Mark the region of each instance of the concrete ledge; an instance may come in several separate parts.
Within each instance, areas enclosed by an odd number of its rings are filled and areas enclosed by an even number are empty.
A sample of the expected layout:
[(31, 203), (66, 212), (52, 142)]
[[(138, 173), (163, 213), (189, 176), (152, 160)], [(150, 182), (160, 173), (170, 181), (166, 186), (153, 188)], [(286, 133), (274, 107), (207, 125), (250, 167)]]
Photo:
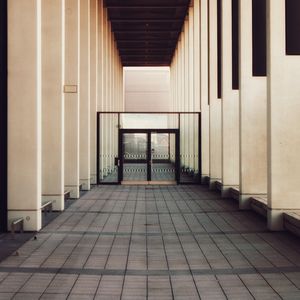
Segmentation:
[(239, 189), (237, 188), (232, 188), (234, 187), (230, 188), (230, 195), (234, 200), (239, 201), (240, 193)]
[(298, 212), (286, 212), (283, 214), (284, 222), (284, 228), (291, 232), (299, 237), (300, 237), (300, 211)]
[(222, 186), (223, 186), (222, 182), (218, 180), (218, 181), (215, 182), (215, 186), (216, 190), (222, 192)]
[(201, 177), (201, 183), (204, 185), (209, 185), (210, 179), (210, 177), (209, 176), (205, 176), (205, 175)]
[(259, 197), (252, 197), (250, 198), (251, 204), (251, 208), (256, 212), (266, 218), (267, 218), (268, 210), (267, 199)]

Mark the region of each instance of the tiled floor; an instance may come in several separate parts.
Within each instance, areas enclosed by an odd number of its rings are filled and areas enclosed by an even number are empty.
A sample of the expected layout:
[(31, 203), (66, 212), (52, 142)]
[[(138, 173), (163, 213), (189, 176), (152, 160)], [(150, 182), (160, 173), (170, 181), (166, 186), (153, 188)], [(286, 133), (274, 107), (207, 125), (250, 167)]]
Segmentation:
[(206, 187), (188, 186), (137, 186), (104, 186), (95, 188), (77, 201), (39, 233), (36, 240), (32, 239), (20, 248), (17, 256), (12, 256), (0, 263), (0, 299), (126, 299), (130, 300), (141, 299), (163, 300), (176, 299), (300, 299), (300, 240), (287, 233), (271, 233), (266, 230), (265, 221), (252, 212), (238, 210), (236, 203), (229, 199), (223, 200), (215, 193), (208, 191)]

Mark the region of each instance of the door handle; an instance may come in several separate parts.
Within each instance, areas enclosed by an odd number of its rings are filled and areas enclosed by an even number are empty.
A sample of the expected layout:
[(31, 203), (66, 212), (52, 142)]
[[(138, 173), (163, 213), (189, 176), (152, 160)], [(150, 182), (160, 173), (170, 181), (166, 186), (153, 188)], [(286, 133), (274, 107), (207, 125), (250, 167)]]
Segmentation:
[(120, 166), (120, 160), (117, 156), (115, 159), (115, 166), (121, 167)]

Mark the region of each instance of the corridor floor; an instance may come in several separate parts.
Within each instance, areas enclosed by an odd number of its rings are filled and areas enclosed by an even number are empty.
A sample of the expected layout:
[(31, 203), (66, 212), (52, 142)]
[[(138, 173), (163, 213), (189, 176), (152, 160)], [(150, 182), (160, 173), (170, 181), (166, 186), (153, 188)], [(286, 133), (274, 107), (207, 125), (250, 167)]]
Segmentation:
[(37, 239), (32, 239), (23, 245), (18, 252), (0, 263), (0, 299), (122, 299), (134, 300), (139, 299), (165, 300), (174, 299), (300, 299), (300, 240), (287, 233), (271, 233), (266, 231), (266, 221), (250, 211), (239, 211), (236, 203), (229, 199), (221, 199), (219, 194), (209, 191), (206, 187), (192, 186), (103, 186), (95, 188), (86, 194), (37, 234)]

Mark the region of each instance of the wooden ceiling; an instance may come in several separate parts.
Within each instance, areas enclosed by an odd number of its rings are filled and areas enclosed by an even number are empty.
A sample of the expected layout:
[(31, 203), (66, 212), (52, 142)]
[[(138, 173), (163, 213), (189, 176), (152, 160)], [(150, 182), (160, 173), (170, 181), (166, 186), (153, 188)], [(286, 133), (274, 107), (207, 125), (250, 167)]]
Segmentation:
[(190, 0), (105, 0), (105, 5), (108, 10), (108, 15), (111, 22), (117, 45), (123, 66), (169, 66), (171, 62), (185, 18), (187, 14)]

